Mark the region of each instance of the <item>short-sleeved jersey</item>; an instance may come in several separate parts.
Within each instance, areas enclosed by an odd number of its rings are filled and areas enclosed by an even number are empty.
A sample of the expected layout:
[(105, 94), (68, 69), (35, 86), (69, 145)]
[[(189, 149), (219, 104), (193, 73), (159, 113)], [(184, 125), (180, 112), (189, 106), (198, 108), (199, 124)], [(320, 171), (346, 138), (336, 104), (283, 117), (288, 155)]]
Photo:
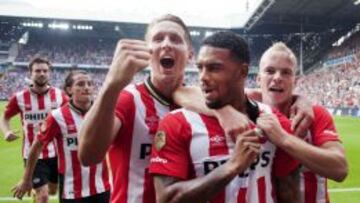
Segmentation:
[(148, 172), (148, 168), (150, 157), (153, 138), (158, 126), (159, 120), (163, 118), (168, 112), (176, 107), (159, 94), (148, 79), (146, 82), (128, 86), (120, 93), (116, 107), (116, 116), (121, 122), (121, 127), (117, 135), (108, 152), (108, 157), (110, 165), (113, 185), (111, 195), (111, 203), (155, 203), (155, 193), (153, 183)]
[[(340, 141), (339, 137), (336, 130), (332, 117), (326, 109), (320, 106), (313, 106), (314, 116), (315, 116), (314, 121), (312, 125), (308, 131), (306, 136), (304, 139), (309, 143), (315, 146), (320, 146), (327, 142), (332, 141)], [(327, 180), (326, 178), (314, 173), (305, 167), (301, 166), (300, 181), (301, 198), (303, 203), (329, 203), (329, 197), (327, 189)]]
[[(160, 123), (153, 147), (150, 166), (150, 173), (174, 177), (181, 180), (187, 180), (204, 176), (227, 161), (232, 153), (234, 149), (235, 144), (230, 136), (226, 135), (218, 122), (216, 118), (203, 115), (185, 109), (181, 109), (173, 112), (166, 116)], [(256, 160), (247, 169), (237, 176), (221, 191), (209, 202), (214, 203), (243, 203), (247, 202), (256, 203), (270, 203), (275, 202), (272, 181), (272, 175), (285, 176), (298, 167), (298, 162), (294, 160), (282, 151), (277, 149), (271, 142), (266, 139), (262, 139), (261, 144), (261, 151)], [(290, 132), (290, 123), (288, 119), (274, 111), (268, 106), (259, 103), (259, 112), (276, 113), (283, 128)], [(248, 127), (255, 128), (254, 123)]]
[[(6, 107), (4, 114), (5, 118), (9, 119), (19, 113), (20, 113), (23, 130), (24, 135), (23, 142), (22, 152), (23, 158), (27, 159), (30, 148), (35, 138), (39, 132), (40, 126), (47, 116), (48, 113), (52, 110), (58, 108), (64, 104), (67, 103), (68, 99), (66, 95), (59, 89), (54, 87), (50, 87), (46, 93), (42, 94), (38, 94), (32, 91), (28, 88), (14, 94), (10, 99)], [(56, 157), (56, 151), (53, 143), (49, 143), (43, 150), (39, 157), (40, 159), (51, 158)]]
[(38, 139), (41, 143), (46, 144), (54, 140), (58, 151), (58, 172), (64, 176), (64, 185), (62, 197), (64, 199), (77, 199), (91, 196), (110, 190), (107, 165), (105, 160), (101, 163), (87, 167), (81, 165), (77, 155), (78, 151), (78, 145), (79, 133), (83, 120), (83, 114), (71, 104), (67, 104), (62, 107), (51, 112), (46, 120), (46, 127), (42, 127), (42, 132), (39, 134)]

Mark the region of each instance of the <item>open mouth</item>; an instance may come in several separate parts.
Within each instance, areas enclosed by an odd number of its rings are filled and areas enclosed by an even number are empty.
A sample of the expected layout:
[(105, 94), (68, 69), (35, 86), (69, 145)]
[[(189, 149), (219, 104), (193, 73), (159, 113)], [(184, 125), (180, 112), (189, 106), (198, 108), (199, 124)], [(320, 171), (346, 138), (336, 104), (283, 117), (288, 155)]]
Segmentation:
[(278, 88), (272, 87), (268, 89), (272, 92), (276, 92), (281, 93), (285, 91), (281, 88)]
[(162, 66), (163, 67), (167, 69), (168, 68), (172, 68), (175, 64), (175, 60), (171, 58), (163, 58), (159, 60), (161, 61), (160, 62)]

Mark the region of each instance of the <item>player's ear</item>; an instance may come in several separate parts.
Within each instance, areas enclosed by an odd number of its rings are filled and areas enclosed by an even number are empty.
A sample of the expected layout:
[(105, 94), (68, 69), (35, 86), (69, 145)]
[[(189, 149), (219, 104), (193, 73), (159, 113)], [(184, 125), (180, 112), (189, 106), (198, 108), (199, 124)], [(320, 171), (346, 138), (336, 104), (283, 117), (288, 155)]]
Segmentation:
[(68, 96), (71, 97), (72, 95), (71, 86), (70, 88), (69, 86), (65, 88), (65, 91)]

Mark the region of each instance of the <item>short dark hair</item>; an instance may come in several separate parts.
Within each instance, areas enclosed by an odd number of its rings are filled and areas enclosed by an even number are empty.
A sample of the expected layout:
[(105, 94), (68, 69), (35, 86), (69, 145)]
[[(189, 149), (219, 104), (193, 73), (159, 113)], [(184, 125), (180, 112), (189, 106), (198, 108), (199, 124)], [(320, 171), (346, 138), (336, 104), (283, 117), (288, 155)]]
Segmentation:
[(189, 46), (191, 47), (192, 45), (191, 36), (189, 31), (187, 27), (181, 18), (175, 15), (171, 14), (166, 14), (161, 16), (157, 18), (156, 18), (152, 21), (149, 24), (146, 31), (145, 37), (146, 39), (148, 35), (150, 30), (151, 30), (153, 26), (161, 22), (168, 21), (178, 24), (184, 31), (185, 35), (185, 39)]
[(88, 72), (87, 72), (83, 70), (73, 70), (75, 71), (70, 71), (67, 76), (66, 75), (65, 82), (63, 88), (66, 94), (70, 97), (71, 97), (70, 93), (68, 91), (67, 93), (67, 88), (72, 86), (74, 83), (74, 77), (79, 74), (88, 75)]
[(234, 58), (235, 59), (239, 60), (248, 64), (250, 63), (250, 57), (249, 48), (247, 42), (239, 35), (230, 31), (218, 31), (220, 32), (215, 32), (214, 34), (207, 37), (202, 41), (201, 46), (205, 46), (207, 45), (212, 47), (228, 49), (231, 53)]
[(51, 68), (51, 64), (49, 60), (45, 58), (41, 57), (36, 57), (32, 59), (29, 64), (28, 68), (31, 73), (32, 71), (33, 65), (35, 64), (39, 64), (44, 63), (48, 65), (49, 67), (50, 68)]

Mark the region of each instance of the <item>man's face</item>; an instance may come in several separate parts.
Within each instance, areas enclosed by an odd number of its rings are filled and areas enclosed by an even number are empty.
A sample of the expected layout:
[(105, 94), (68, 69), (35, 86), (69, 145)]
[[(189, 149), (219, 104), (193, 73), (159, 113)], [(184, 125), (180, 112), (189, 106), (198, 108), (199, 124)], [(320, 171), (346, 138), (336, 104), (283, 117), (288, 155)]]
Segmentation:
[(276, 51), (270, 53), (261, 61), (260, 66), (259, 75), (258, 73), (257, 81), (260, 86), (263, 97), (264, 102), (270, 104), (274, 105), (278, 107), (290, 101), (292, 97), (292, 92), (294, 88), (295, 84), (295, 64), (291, 60), (287, 54), (283, 52)]
[(203, 46), (200, 50), (198, 55), (197, 62), (197, 66), (199, 70), (199, 75), (200, 85), (208, 107), (211, 108), (219, 108), (227, 104), (234, 105), (238, 99), (238, 93), (240, 89), (244, 89), (245, 76), (244, 71), (242, 71), (242, 64), (234, 60), (231, 56), (231, 52), (227, 49), (208, 46)]
[(152, 50), (151, 67), (153, 68), (153, 74), (157, 76), (175, 78), (173, 79), (178, 79), (183, 77), (184, 69), (188, 62), (191, 57), (191, 53), (189, 45), (186, 41), (185, 32), (181, 26), (173, 22), (167, 21), (163, 21), (154, 25), (147, 35), (147, 41), (149, 45)]
[(32, 67), (32, 70), (30, 74), (31, 80), (32, 80), (34, 85), (41, 87), (43, 87), (48, 84), (50, 75), (50, 70), (49, 66), (45, 63), (34, 63)]
[(74, 82), (72, 86), (70, 88), (69, 86), (67, 90), (72, 96), (72, 100), (78, 102), (85, 103), (90, 102), (93, 100), (94, 86), (93, 82), (89, 75), (82, 74), (80, 73), (81, 74), (76, 74), (74, 77)]

